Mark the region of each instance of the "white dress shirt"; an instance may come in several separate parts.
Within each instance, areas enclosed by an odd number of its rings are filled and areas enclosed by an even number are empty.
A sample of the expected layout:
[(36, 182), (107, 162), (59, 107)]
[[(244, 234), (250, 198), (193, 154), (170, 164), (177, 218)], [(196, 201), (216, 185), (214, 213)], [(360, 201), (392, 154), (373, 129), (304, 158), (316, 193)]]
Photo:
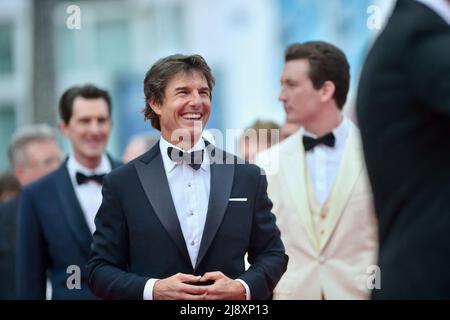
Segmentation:
[[(210, 191), (210, 159), (205, 151), (203, 161), (199, 170), (195, 170), (190, 166), (182, 162), (175, 162), (170, 159), (167, 152), (168, 147), (172, 147), (176, 149), (181, 149), (171, 144), (161, 137), (159, 146), (172, 198), (192, 265), (195, 268), (206, 220)], [(145, 300), (153, 300), (153, 289), (155, 282), (159, 279), (151, 279), (146, 282), (143, 296)], [(191, 152), (205, 149), (205, 143), (203, 139), (199, 139), (199, 141), (190, 149), (185, 152)], [(237, 279), (244, 285), (248, 299), (250, 296), (249, 287), (243, 280)]]
[(94, 169), (90, 169), (85, 167), (78, 162), (73, 155), (70, 155), (67, 164), (67, 168), (78, 200), (85, 217), (86, 222), (92, 234), (95, 230), (95, 225), (94, 220), (102, 201), (102, 185), (94, 181), (88, 181), (79, 186), (76, 180), (76, 173), (79, 172), (89, 176), (95, 174), (100, 175), (109, 173), (111, 170), (111, 164), (106, 155), (103, 155), (100, 164)]
[[(209, 159), (206, 155), (199, 170), (195, 170), (187, 164), (180, 162), (173, 162), (168, 156), (167, 150), (169, 146), (178, 149), (162, 138), (160, 140), (160, 149), (163, 161), (164, 167), (173, 201), (187, 247), (192, 266), (195, 267), (205, 224), (209, 198), (210, 188), (210, 172)], [(204, 140), (200, 139), (188, 152), (200, 150), (205, 148)]]
[[(349, 131), (349, 120), (344, 115), (340, 125), (332, 131), (335, 137), (335, 147), (330, 147), (323, 144), (319, 144), (312, 149), (306, 152), (307, 165), (316, 198), (321, 205), (325, 202), (329, 194), (336, 179), (344, 151)], [(305, 130), (303, 135), (318, 138), (317, 136)]]
[(446, 0), (416, 0), (419, 2), (423, 4), (428, 7), (441, 17), (443, 19), (450, 25), (450, 3)]

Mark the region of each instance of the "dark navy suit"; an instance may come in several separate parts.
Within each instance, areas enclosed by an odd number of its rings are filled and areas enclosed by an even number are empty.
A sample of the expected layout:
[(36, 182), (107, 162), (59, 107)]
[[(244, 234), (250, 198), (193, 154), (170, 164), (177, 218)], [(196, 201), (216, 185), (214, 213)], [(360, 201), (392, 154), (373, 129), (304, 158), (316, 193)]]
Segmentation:
[[(57, 170), (23, 189), (20, 203), (17, 236), (17, 271), (16, 275), (17, 295), (18, 299), (45, 299), (47, 272), (52, 284), (52, 299), (95, 299), (87, 284), (87, 276), (85, 267), (89, 256), (92, 236), (77, 198), (67, 168), (67, 159)], [(81, 273), (81, 289), (69, 289), (66, 282), (72, 272), (67, 273), (67, 268), (72, 265), (79, 266)], [(110, 159), (113, 170), (121, 164)]]
[(16, 225), (16, 221), (18, 209), (19, 197), (4, 203), (0, 204), (0, 299), (15, 299), (16, 295), (15, 290), (15, 269)]
[[(206, 220), (196, 265), (192, 266), (170, 191), (158, 143), (150, 151), (105, 177), (103, 188), (103, 202), (96, 217), (96, 232), (94, 233), (92, 257), (88, 264), (89, 274), (89, 284), (94, 293), (100, 297), (110, 299), (143, 299), (143, 293), (146, 282), (151, 278), (166, 278), (179, 272), (189, 274), (200, 275), (210, 271), (220, 271), (230, 278), (240, 278), (248, 284), (253, 299), (267, 299), (271, 297), (273, 289), (286, 269), (288, 259), (285, 253), (278, 228), (275, 223), (275, 217), (271, 212), (272, 204), (266, 193), (267, 184), (265, 176), (260, 174), (260, 169), (256, 165), (244, 164), (211, 164), (211, 174), (210, 195)], [(245, 272), (244, 256), (246, 252), (252, 266)], [(246, 202), (230, 202), (230, 198), (247, 198)], [(221, 152), (229, 157), (236, 163), (236, 157)]]

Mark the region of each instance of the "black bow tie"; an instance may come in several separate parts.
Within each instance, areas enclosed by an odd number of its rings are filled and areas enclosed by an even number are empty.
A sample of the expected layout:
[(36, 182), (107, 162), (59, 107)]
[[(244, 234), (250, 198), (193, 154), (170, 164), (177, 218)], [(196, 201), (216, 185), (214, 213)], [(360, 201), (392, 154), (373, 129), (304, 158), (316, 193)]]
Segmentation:
[(316, 146), (320, 144), (324, 144), (330, 147), (334, 147), (335, 143), (335, 138), (334, 134), (331, 132), (319, 138), (314, 138), (307, 136), (303, 136), (303, 144), (306, 152), (312, 149)]
[(76, 178), (78, 185), (81, 185), (91, 180), (91, 181), (95, 181), (101, 185), (103, 184), (103, 179), (105, 175), (106, 174), (94, 175), (86, 176), (85, 174), (78, 172), (76, 174)]
[(172, 147), (168, 147), (167, 150), (168, 155), (171, 160), (175, 162), (182, 162), (191, 166), (194, 170), (198, 170), (201, 166), (202, 161), (203, 163), (203, 158), (204, 150), (200, 150), (191, 152), (184, 152), (181, 150)]

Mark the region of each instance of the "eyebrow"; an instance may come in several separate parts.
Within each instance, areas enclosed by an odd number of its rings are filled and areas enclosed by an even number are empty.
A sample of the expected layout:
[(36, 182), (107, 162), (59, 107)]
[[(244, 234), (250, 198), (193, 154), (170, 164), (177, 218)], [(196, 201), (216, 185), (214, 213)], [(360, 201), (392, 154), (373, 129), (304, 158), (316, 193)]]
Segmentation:
[(181, 91), (188, 90), (188, 87), (186, 86), (182, 86), (184, 87), (177, 87), (176, 86), (175, 91)]
[[(185, 90), (189, 91), (191, 90), (190, 87), (186, 86), (181, 86), (183, 87), (177, 87), (173, 90), (176, 92), (181, 91), (185, 91)], [(199, 88), (199, 91), (202, 91), (207, 90), (208, 92), (210, 91), (209, 87), (205, 86), (207, 87), (203, 87)]]

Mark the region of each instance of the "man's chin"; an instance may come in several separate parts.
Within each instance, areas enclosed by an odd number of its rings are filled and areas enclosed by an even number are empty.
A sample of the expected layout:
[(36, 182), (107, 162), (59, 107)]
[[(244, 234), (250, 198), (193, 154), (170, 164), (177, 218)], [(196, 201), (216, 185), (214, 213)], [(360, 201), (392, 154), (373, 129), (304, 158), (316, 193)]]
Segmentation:
[(104, 148), (96, 150), (91, 150), (85, 153), (85, 157), (88, 158), (92, 159), (96, 159), (102, 156), (104, 152)]

